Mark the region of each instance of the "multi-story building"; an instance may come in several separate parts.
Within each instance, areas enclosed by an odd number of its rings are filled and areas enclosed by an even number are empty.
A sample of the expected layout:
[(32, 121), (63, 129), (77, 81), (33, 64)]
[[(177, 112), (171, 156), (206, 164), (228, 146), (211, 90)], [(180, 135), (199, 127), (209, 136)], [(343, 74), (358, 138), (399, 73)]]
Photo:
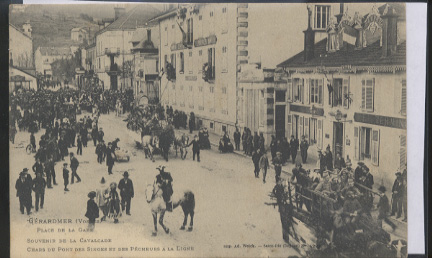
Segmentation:
[(76, 42), (83, 43), (89, 40), (89, 33), (85, 28), (79, 27), (81, 28), (73, 28), (71, 31), (71, 40)]
[(54, 61), (61, 59), (71, 59), (73, 54), (70, 47), (38, 47), (35, 52), (35, 64), (36, 72), (40, 73), (45, 76), (50, 77), (52, 76), (52, 72), (51, 65)]
[(131, 40), (133, 46), (132, 51), (134, 56), (132, 64), (133, 68), (133, 88), (135, 99), (140, 103), (153, 102), (157, 102), (159, 97), (159, 58), (158, 54), (159, 44), (159, 26), (155, 24), (150, 25), (137, 28)]
[(406, 51), (405, 22), (405, 5), (393, 3), (374, 8), (364, 16), (356, 12), (352, 17), (346, 12), (329, 18), (325, 30), (326, 37), (316, 43), (313, 16), (314, 5), (308, 6), (309, 14), (308, 26), (304, 33), (304, 50), (278, 65), (278, 67), (283, 68), (286, 81), (286, 88), (275, 89), (275, 99), (285, 99), (284, 108), (275, 108), (275, 117), (283, 117), (283, 121), (275, 124), (275, 132), (283, 132), (282, 136), (306, 137), (312, 146), (310, 152), (330, 146), (333, 153), (339, 153), (344, 157), (348, 156), (354, 161), (363, 161), (371, 170), (377, 182), (383, 182), (389, 187), (396, 171), (406, 165), (406, 93)]
[(95, 71), (99, 78), (103, 83), (104, 89), (121, 90), (132, 89), (131, 81), (132, 77), (132, 72), (130, 64), (133, 59), (133, 55), (132, 51), (133, 45), (131, 41), (134, 33), (138, 26), (142, 26), (151, 18), (158, 15), (162, 9), (162, 5), (160, 6), (161, 10), (153, 5), (137, 5), (131, 10), (125, 13), (123, 8), (115, 8), (115, 20), (110, 24), (99, 31), (95, 33), (96, 43), (96, 54)]
[(226, 3), (222, 4), (199, 4), (181, 5), (175, 10), (166, 12), (152, 20), (159, 21), (160, 33), (160, 67), (164, 72), (161, 81), (161, 103), (187, 113), (194, 112), (198, 125), (207, 127), (210, 131), (220, 134), (226, 130), (232, 133), (237, 123), (237, 74), (240, 65), (248, 62), (247, 40), (248, 34), (248, 3), (237, 4)]

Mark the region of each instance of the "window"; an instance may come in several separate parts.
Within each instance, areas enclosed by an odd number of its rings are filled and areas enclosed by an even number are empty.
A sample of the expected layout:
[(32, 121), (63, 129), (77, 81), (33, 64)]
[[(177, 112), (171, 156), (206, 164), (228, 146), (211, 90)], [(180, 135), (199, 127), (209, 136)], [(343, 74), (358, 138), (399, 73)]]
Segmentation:
[(361, 127), (360, 132), (360, 154), (361, 159), (370, 159), (371, 157), (371, 133), (372, 129), (370, 128)]
[(168, 61), (167, 55), (164, 55), (164, 65), (166, 71), (166, 68)]
[(209, 79), (215, 79), (215, 48), (209, 48), (208, 51), (208, 69), (209, 73), (208, 76)]
[(277, 102), (285, 102), (285, 100), (286, 92), (281, 90), (277, 90), (275, 96), (276, 103)]
[(226, 87), (222, 87), (222, 93), (225, 94), (227, 93), (227, 88)]
[(315, 14), (314, 21), (315, 29), (324, 29), (327, 27), (330, 15), (330, 6), (316, 5), (315, 8)]
[(213, 17), (214, 16), (214, 12), (212, 10), (210, 13), (210, 17)]
[(342, 87), (342, 79), (334, 79), (333, 82), (331, 94), (331, 99), (330, 97), (329, 100), (330, 103), (330, 99), (332, 100), (331, 103), (333, 107), (339, 106), (342, 105), (343, 98)]
[(184, 73), (184, 53), (182, 52), (180, 52), (180, 64), (179, 71), (180, 73)]
[(170, 58), (171, 64), (175, 70), (176, 66), (176, 55), (174, 52), (173, 54), (171, 54)]
[(400, 111), (402, 115), (406, 115), (407, 107), (407, 93), (406, 84), (406, 80), (402, 80), (401, 97), (401, 111)]
[(259, 122), (260, 126), (264, 126), (265, 116), (265, 106), (264, 90), (260, 90), (260, 95), (259, 112)]
[(290, 79), (287, 79), (287, 99), (288, 101), (292, 101), (292, 79), (288, 78)]
[(192, 51), (189, 51), (188, 65), (189, 73), (190, 74), (194, 73), (193, 72), (193, 65), (194, 61), (193, 63)]
[(315, 118), (311, 118), (310, 121), (309, 133), (310, 145), (315, 145), (313, 144), (317, 143), (317, 119)]
[(202, 15), (199, 15), (199, 21), (203, 20), (202, 19)]
[(228, 60), (227, 53), (227, 47), (225, 46), (223, 47), (222, 48), (222, 72), (227, 72), (227, 58)]
[(347, 79), (343, 79), (343, 96), (342, 94), (343, 101), (343, 105), (345, 108), (349, 108), (351, 98), (350, 96), (349, 79), (348, 77)]
[(372, 79), (366, 79), (362, 80), (362, 103), (361, 107), (363, 110), (370, 111), (374, 111), (374, 92), (375, 80), (374, 78)]
[(193, 18), (189, 18), (188, 20), (187, 18), (187, 33), (186, 37), (187, 39), (187, 43), (188, 45), (192, 45), (193, 43)]
[(379, 145), (380, 131), (378, 130), (372, 130), (372, 151), (371, 156), (372, 164), (379, 166)]
[(214, 123), (212, 122), (210, 122), (210, 129), (214, 129)]
[(310, 79), (310, 102), (316, 104), (322, 104), (323, 81), (320, 79)]
[(298, 102), (302, 103), (303, 101), (304, 83), (304, 79), (295, 78), (293, 81), (293, 100), (294, 102)]
[(165, 40), (165, 46), (169, 45), (168, 44), (168, 27), (165, 27), (165, 38), (166, 42)]
[(226, 13), (227, 9), (225, 6), (223, 9), (222, 7), (222, 13)]
[(212, 85), (210, 88), (210, 93), (214, 93), (214, 87)]
[(199, 56), (202, 56), (202, 50), (199, 50)]
[(406, 144), (406, 135), (400, 135), (400, 165), (399, 165), (401, 168), (406, 167), (407, 161)]

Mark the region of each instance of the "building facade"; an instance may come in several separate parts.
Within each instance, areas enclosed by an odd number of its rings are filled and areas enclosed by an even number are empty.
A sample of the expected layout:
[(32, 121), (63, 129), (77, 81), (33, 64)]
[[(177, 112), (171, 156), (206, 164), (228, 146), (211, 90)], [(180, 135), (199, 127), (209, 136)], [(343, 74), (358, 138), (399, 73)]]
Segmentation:
[(33, 41), (31, 35), (31, 27), (27, 27), (31, 24), (25, 23), (22, 30), (11, 24), (9, 24), (9, 63), (10, 65), (22, 68), (34, 68), (35, 67), (33, 55)]
[(247, 40), (248, 34), (248, 4), (225, 4), (197, 4), (180, 6), (175, 10), (164, 14), (154, 19), (159, 21), (160, 33), (160, 67), (164, 74), (161, 79), (161, 103), (187, 113), (194, 112), (198, 125), (206, 127), (212, 132), (220, 134), (227, 130), (231, 136), (237, 125), (237, 75), (240, 65), (248, 62)]
[(83, 43), (88, 41), (89, 39), (89, 32), (84, 28), (73, 28), (71, 31), (71, 40), (76, 42)]
[[(329, 145), (333, 153), (339, 153), (344, 157), (356, 161), (362, 161), (370, 168), (376, 182), (381, 182), (390, 187), (396, 171), (406, 166), (406, 41), (404, 32), (405, 20), (404, 4), (387, 4), (379, 8), (374, 8), (363, 17), (357, 13), (353, 16), (343, 12), (336, 18), (331, 18), (325, 30), (327, 37), (315, 43), (314, 34), (310, 21), (305, 32), (305, 50), (277, 66), (284, 69), (283, 76), (286, 80), (286, 87), (279, 94), (285, 96), (287, 110), (281, 111), (275, 110), (276, 117), (286, 114), (284, 123), (276, 124), (276, 131), (282, 131), (286, 137), (293, 135), (296, 139), (305, 136), (312, 146), (312, 154), (315, 154), (317, 149), (324, 149)], [(344, 39), (355, 38), (352, 45)]]
[(61, 59), (71, 59), (73, 54), (70, 47), (38, 47), (35, 52), (35, 64), (36, 72), (40, 73), (45, 76), (50, 77), (52, 76), (52, 71), (51, 64), (55, 61)]

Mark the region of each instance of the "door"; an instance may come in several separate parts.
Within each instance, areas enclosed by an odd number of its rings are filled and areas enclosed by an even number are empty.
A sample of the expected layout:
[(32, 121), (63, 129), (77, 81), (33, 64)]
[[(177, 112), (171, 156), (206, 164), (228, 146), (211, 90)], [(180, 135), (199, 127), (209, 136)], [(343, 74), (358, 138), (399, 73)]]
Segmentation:
[(285, 105), (276, 105), (275, 116), (275, 124), (276, 138), (281, 138), (285, 136)]
[(298, 115), (294, 115), (293, 126), (293, 134), (296, 140), (297, 138), (298, 140), (298, 129), (299, 117)]
[(334, 122), (334, 131), (333, 144), (333, 148), (334, 158), (336, 155), (336, 153), (340, 153), (343, 158), (343, 123), (339, 122)]

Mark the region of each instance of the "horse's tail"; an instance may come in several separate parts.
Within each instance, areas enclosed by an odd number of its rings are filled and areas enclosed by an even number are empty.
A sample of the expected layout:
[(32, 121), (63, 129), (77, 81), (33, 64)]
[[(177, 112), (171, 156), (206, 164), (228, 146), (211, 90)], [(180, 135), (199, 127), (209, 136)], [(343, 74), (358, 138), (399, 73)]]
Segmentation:
[(190, 191), (186, 191), (184, 194), (184, 200), (182, 204), (182, 208), (185, 210), (192, 211), (194, 211), (195, 207), (195, 200), (194, 193)]

